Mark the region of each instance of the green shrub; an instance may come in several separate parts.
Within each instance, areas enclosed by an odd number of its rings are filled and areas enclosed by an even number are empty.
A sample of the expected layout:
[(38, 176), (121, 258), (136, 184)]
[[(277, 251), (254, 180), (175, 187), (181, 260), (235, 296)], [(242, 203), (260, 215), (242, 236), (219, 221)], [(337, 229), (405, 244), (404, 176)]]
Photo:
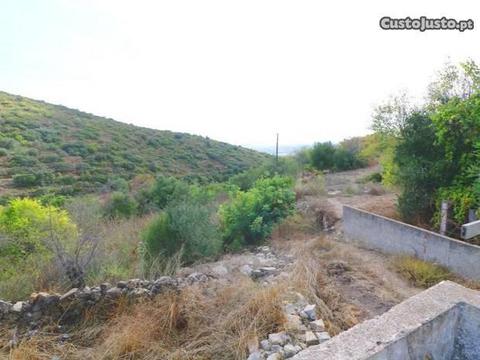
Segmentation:
[(221, 239), (218, 231), (212, 219), (212, 211), (210, 207), (194, 202), (181, 201), (169, 205), (148, 225), (142, 235), (142, 248), (143, 258), (147, 267), (152, 265), (156, 261), (164, 261), (177, 255), (181, 257), (182, 262), (188, 264), (200, 259), (217, 255), (221, 249)]
[(20, 188), (31, 187), (36, 186), (41, 184), (41, 178), (34, 174), (18, 174), (13, 176), (13, 183), (14, 187)]
[(407, 278), (413, 285), (426, 288), (430, 287), (444, 280), (454, 280), (453, 274), (445, 267), (408, 256), (400, 256), (393, 262), (398, 272)]
[(104, 208), (104, 216), (111, 219), (118, 218), (128, 218), (132, 216), (136, 213), (137, 203), (127, 194), (118, 192), (114, 192), (111, 196)]
[(3, 157), (8, 155), (8, 151), (6, 149), (2, 148), (0, 148), (0, 157)]
[(244, 245), (254, 245), (259, 243), (269, 236), (275, 223), (293, 213), (295, 201), (295, 194), (292, 189), (293, 184), (290, 178), (276, 176), (272, 178), (258, 180), (253, 188), (246, 192), (238, 192), (235, 196), (231, 203), (228, 203), (221, 206), (219, 212), (225, 246), (237, 248)]

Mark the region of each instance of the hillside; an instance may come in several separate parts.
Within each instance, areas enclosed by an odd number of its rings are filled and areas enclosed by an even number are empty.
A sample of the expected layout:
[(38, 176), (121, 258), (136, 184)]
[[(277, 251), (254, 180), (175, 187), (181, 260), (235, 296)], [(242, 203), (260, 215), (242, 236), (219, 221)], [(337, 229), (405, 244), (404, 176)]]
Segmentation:
[(70, 195), (80, 193), (106, 190), (121, 179), (130, 180), (139, 174), (157, 174), (170, 175), (203, 182), (224, 180), (232, 175), (264, 161), (268, 155), (244, 148), (189, 134), (143, 128), (92, 115), (87, 113), (22, 97), (0, 92), (0, 197), (25, 194), (36, 195), (51, 192)]

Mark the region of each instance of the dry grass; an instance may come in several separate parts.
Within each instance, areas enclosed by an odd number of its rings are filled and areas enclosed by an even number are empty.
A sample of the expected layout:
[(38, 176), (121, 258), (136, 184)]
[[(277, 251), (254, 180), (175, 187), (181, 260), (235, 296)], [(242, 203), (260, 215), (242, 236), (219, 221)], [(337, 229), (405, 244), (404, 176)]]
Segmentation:
[(321, 318), (323, 319), (330, 334), (334, 335), (355, 325), (359, 322), (358, 316), (360, 312), (356, 307), (346, 302), (341, 295), (329, 281), (324, 264), (322, 262), (322, 257), (330, 253), (333, 248), (333, 244), (325, 238), (320, 237), (299, 248), (297, 256), (298, 260), (295, 264), (292, 276), (291, 282), (295, 284), (296, 290), (306, 296), (309, 300), (317, 305)]
[(306, 196), (318, 196), (325, 195), (325, 182), (323, 177), (319, 174), (309, 174), (298, 179), (295, 185), (295, 191), (297, 200), (303, 198)]
[(428, 262), (409, 256), (400, 256), (394, 259), (393, 263), (397, 271), (415, 286), (426, 288), (430, 287), (444, 280), (456, 280), (455, 276), (446, 268), (439, 265)]
[(233, 285), (213, 289), (203, 289), (196, 287), (185, 288), (180, 293), (172, 293), (144, 303), (135, 305), (130, 312), (122, 314), (107, 324), (99, 342), (90, 355), (91, 359), (166, 359), (170, 360), (185, 359), (245, 359), (247, 344), (254, 339), (265, 338), (267, 334), (281, 329), (285, 322), (282, 306), (282, 287), (260, 288), (250, 280), (241, 278)]

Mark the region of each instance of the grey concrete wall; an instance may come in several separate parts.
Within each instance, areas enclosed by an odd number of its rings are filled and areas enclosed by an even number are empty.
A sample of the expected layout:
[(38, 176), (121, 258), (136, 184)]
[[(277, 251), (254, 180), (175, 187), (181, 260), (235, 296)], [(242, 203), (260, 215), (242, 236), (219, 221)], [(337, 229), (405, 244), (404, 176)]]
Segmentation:
[(297, 354), (292, 360), (423, 360), (427, 359), (444, 360), (460, 359), (465, 360), (480, 360), (480, 343), (479, 339), (480, 325), (480, 292), (466, 288), (447, 280), (414, 296), (395, 306), (380, 316), (363, 322), (319, 345), (310, 347)]
[(480, 280), (480, 246), (473, 245), (413, 226), (362, 210), (347, 206), (343, 206), (343, 229), (347, 240), (357, 242), (366, 247), (382, 251), (387, 253), (412, 255), (424, 260), (441, 264), (447, 267), (452, 271), (462, 276), (476, 280)]

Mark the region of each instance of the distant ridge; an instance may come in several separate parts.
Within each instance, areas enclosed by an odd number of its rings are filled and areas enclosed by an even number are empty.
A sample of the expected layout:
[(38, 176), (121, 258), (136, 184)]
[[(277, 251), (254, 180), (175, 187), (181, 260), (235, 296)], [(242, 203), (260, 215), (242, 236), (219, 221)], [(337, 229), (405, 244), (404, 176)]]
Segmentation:
[(270, 157), (267, 154), (194, 135), (149, 129), (119, 122), (68, 108), (2, 92), (0, 92), (0, 197), (24, 195), (37, 195), (50, 192), (71, 195), (108, 189), (116, 182), (128, 181), (141, 174), (160, 174), (184, 178), (188, 180), (204, 182), (225, 180), (229, 177), (250, 167), (258, 165)]

